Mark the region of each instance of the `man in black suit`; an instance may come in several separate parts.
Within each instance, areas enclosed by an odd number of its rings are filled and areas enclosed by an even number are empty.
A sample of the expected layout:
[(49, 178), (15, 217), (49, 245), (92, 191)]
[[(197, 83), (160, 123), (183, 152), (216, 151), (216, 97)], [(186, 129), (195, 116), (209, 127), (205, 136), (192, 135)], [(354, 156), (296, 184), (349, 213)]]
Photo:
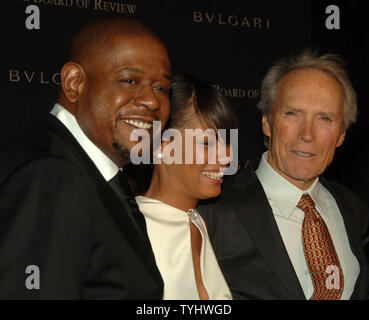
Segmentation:
[(258, 107), (262, 112), (262, 126), (268, 149), (262, 156), (225, 181), (220, 198), (201, 206), (199, 210), (207, 220), (210, 238), (221, 268), (235, 299), (312, 299), (317, 300), (368, 299), (369, 284), (368, 263), (363, 248), (367, 239), (369, 215), (368, 207), (354, 194), (339, 184), (325, 180), (321, 175), (333, 159), (336, 148), (343, 143), (346, 131), (356, 119), (356, 95), (338, 57), (333, 55), (318, 56), (309, 50), (299, 56), (278, 62), (268, 72), (262, 83), (261, 98)]
[(163, 127), (169, 115), (170, 64), (165, 46), (150, 29), (138, 22), (128, 19), (115, 17), (100, 19), (87, 24), (76, 34), (68, 61), (61, 70), (61, 93), (51, 112), (34, 124), (30, 130), (4, 147), (0, 154), (0, 298), (11, 299), (162, 299), (163, 281), (157, 268), (146, 230), (145, 222), (129, 189), (127, 178), (121, 168), (130, 161), (130, 150), (135, 145), (130, 136), (136, 128), (152, 131), (153, 120), (161, 120)]

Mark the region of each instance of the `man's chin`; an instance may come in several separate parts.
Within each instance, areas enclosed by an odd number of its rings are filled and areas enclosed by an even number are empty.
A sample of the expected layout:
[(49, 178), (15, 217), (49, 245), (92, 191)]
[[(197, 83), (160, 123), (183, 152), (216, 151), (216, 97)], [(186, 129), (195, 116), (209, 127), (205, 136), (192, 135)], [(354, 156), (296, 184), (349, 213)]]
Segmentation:
[(127, 147), (117, 142), (113, 142), (112, 146), (119, 154), (124, 160), (130, 162), (130, 149)]
[(309, 174), (295, 174), (297, 173), (289, 175), (289, 179), (286, 180), (288, 180), (293, 184), (300, 187), (303, 186), (309, 186), (314, 182), (317, 177), (317, 176)]
[(150, 150), (151, 150), (150, 143), (132, 143), (132, 144), (128, 146), (122, 144), (118, 142), (114, 142), (113, 144), (113, 148), (118, 152), (120, 156), (126, 160), (126, 161), (136, 163), (135, 159), (150, 159), (151, 164), (152, 162), (152, 156)]

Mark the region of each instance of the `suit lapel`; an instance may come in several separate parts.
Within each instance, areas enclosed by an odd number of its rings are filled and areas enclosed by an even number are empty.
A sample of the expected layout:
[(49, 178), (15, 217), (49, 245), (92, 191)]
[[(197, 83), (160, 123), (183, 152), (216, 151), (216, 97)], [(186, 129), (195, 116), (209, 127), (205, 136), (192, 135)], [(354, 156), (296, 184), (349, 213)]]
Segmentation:
[(134, 222), (133, 214), (132, 209), (127, 201), (121, 201), (112, 191), (110, 187), (107, 183), (99, 183), (98, 189), (99, 193), (105, 204), (107, 211), (111, 213), (113, 217), (121, 228), (123, 233), (126, 235), (128, 241), (132, 241), (132, 246), (137, 248), (137, 250), (143, 249), (143, 246), (137, 246), (138, 242), (139, 243), (143, 244), (145, 248), (142, 252), (145, 257), (148, 257), (148, 253), (147, 250), (152, 251), (151, 245), (147, 234), (146, 227), (146, 223), (144, 226), (144, 230), (138, 229), (140, 228), (138, 224)]
[(255, 174), (254, 170), (250, 166), (244, 170), (243, 174), (238, 176), (233, 185), (232, 206), (239, 217), (245, 229), (253, 240), (258, 250), (274, 273), (290, 294), (292, 299), (306, 299), (285, 247), (271, 208), (260, 183)]
[(321, 177), (322, 184), (327, 188), (334, 198), (336, 202), (342, 216), (348, 237), (351, 249), (354, 254), (357, 258), (360, 264), (362, 262), (361, 249), (361, 245), (358, 241), (358, 237), (353, 236), (356, 230), (352, 229), (356, 221), (353, 221), (354, 215), (350, 214), (352, 210), (345, 196), (337, 194), (337, 192), (327, 180)]
[[(69, 131), (58, 119), (51, 115), (47, 115), (42, 118), (39, 124), (39, 127), (44, 130), (48, 130), (51, 134), (55, 136), (55, 134), (67, 145), (68, 149), (83, 167), (95, 180), (99, 194), (106, 206), (107, 210), (118, 224), (122, 230), (123, 234), (127, 235), (128, 240), (133, 240), (131, 244), (141, 249), (143, 248), (136, 243), (143, 243), (151, 252), (151, 246), (146, 232), (143, 238), (140, 231), (136, 229), (135, 225), (131, 219), (129, 210), (131, 210), (128, 204), (122, 203), (98, 170), (87, 154)], [(142, 255), (147, 256), (147, 251), (144, 250)]]
[[(363, 273), (363, 266), (367, 264), (364, 254), (361, 242), (360, 241), (357, 230), (353, 227), (357, 222), (353, 213), (353, 208), (352, 208), (347, 194), (343, 194), (337, 189), (327, 180), (322, 177), (320, 180), (323, 185), (327, 188), (334, 198), (336, 202), (342, 216), (344, 223), (350, 246), (352, 252), (358, 260), (360, 267), (360, 273), (357, 280), (352, 294), (350, 299), (356, 299), (356, 296), (359, 292), (364, 291), (362, 288), (363, 281), (361, 281), (361, 277)], [(367, 286), (366, 282), (364, 285)]]

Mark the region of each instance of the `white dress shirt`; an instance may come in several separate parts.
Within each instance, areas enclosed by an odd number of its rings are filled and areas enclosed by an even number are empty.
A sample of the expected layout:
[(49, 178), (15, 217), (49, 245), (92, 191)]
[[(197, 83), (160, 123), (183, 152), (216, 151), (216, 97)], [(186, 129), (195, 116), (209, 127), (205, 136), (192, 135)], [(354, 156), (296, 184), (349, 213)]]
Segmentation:
[(337, 253), (342, 269), (344, 276), (344, 288), (341, 300), (348, 300), (353, 292), (355, 283), (360, 271), (359, 263), (351, 250), (342, 216), (335, 200), (328, 190), (320, 183), (318, 177), (314, 182), (307, 190), (301, 190), (288, 181), (280, 175), (271, 167), (267, 161), (268, 157), (268, 152), (264, 152), (258, 168), (256, 174), (260, 181), (270, 204), (282, 238), (306, 298), (308, 299), (312, 296), (314, 289), (304, 254), (302, 240), (302, 225), (305, 213), (297, 207), (298, 202), (303, 194), (309, 194), (315, 203), (316, 208), (319, 213), (325, 222), (329, 231)]
[(193, 223), (201, 233), (202, 243), (200, 257), (200, 266), (203, 282), (209, 296), (209, 299), (224, 300), (232, 299), (231, 293), (218, 264), (212, 248), (205, 224), (200, 215), (194, 219), (189, 217), (188, 213), (155, 199), (147, 198), (149, 197), (137, 196), (136, 200), (142, 213), (144, 214), (146, 222), (148, 235), (151, 243), (157, 265), (164, 281), (164, 289), (163, 300), (198, 300), (199, 298), (195, 277), (192, 253), (190, 233), (190, 223)]
[(106, 181), (110, 180), (118, 173), (119, 167), (97, 147), (85, 134), (80, 127), (75, 117), (70, 112), (60, 105), (61, 104), (56, 103), (50, 112), (54, 116), (61, 121), (74, 137), (93, 162)]

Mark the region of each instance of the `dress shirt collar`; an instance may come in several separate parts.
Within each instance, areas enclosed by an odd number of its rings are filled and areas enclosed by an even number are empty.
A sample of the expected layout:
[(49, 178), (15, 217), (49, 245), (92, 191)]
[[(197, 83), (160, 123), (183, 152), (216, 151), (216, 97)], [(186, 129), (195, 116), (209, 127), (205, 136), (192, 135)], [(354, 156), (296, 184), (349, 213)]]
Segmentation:
[(268, 152), (265, 152), (262, 156), (258, 169), (255, 172), (261, 183), (268, 199), (273, 201), (285, 218), (288, 218), (296, 207), (300, 199), (303, 194), (309, 194), (313, 200), (319, 212), (325, 216), (328, 211), (328, 205), (324, 196), (323, 191), (318, 178), (316, 178), (312, 185), (306, 190), (299, 189), (275, 171), (269, 164), (267, 160), (268, 158)]
[(75, 138), (93, 162), (105, 179), (107, 181), (111, 180), (117, 173), (120, 168), (97, 147), (85, 134), (80, 127), (76, 119), (73, 114), (72, 114), (58, 103), (56, 103), (50, 112), (53, 115), (61, 121), (67, 128)]

